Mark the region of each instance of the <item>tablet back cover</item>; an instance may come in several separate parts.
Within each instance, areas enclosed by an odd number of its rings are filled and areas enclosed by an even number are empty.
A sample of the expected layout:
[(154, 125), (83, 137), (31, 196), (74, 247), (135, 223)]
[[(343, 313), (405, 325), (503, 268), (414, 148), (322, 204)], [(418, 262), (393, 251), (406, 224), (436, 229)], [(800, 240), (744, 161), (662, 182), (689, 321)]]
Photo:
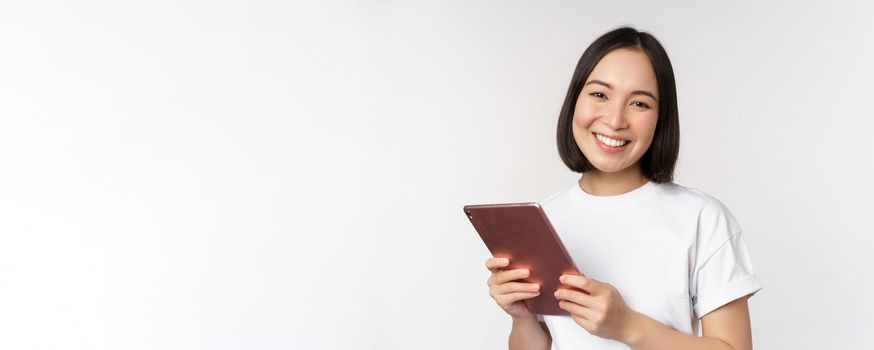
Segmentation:
[(537, 203), (509, 203), (503, 204), (464, 205), (465, 213), (483, 241), (494, 257), (508, 257), (511, 264), (503, 269), (527, 268), (531, 271), (529, 277), (517, 281), (528, 283), (537, 283), (541, 285), (541, 295), (523, 301), (530, 311), (537, 314), (554, 315), (570, 315), (558, 306), (558, 301), (553, 294), (560, 285), (558, 279), (561, 274), (570, 274), (581, 275), (538, 202)]

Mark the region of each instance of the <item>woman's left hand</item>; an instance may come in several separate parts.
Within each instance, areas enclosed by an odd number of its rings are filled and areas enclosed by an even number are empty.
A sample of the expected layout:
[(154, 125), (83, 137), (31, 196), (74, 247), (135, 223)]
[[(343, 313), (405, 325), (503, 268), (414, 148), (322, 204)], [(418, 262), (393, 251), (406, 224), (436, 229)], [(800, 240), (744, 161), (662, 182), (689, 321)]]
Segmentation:
[(579, 289), (579, 290), (560, 288), (556, 291), (555, 296), (559, 301), (560, 308), (569, 312), (576, 323), (592, 334), (603, 338), (617, 340), (624, 343), (630, 332), (636, 312), (627, 306), (618, 290), (612, 285), (581, 276), (564, 274), (559, 279), (562, 284)]

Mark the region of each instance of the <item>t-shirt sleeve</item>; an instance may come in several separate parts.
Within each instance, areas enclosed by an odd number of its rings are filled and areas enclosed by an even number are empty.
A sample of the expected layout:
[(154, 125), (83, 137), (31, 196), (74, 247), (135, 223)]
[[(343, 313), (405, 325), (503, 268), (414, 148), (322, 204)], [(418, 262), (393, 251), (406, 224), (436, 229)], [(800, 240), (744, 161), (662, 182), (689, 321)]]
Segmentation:
[(539, 314), (536, 314), (536, 317), (538, 321), (543, 322), (543, 315)]
[(690, 282), (693, 308), (698, 318), (730, 302), (747, 295), (751, 297), (763, 287), (754, 272), (752, 262), (743, 235), (742, 229), (730, 211), (720, 202), (714, 199), (702, 208), (698, 220), (698, 237), (696, 258)]

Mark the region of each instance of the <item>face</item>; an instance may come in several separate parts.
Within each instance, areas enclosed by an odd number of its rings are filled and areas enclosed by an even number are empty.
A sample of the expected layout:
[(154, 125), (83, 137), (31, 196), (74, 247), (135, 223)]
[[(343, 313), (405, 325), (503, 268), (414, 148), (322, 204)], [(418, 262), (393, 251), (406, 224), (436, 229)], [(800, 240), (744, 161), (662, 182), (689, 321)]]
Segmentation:
[(594, 167), (603, 172), (611, 173), (639, 167), (639, 160), (651, 144), (658, 118), (658, 94), (656, 76), (649, 60), (644, 52), (630, 49), (616, 49), (604, 56), (597, 64), (589, 76), (576, 102), (572, 129), (576, 143), (586, 157)]

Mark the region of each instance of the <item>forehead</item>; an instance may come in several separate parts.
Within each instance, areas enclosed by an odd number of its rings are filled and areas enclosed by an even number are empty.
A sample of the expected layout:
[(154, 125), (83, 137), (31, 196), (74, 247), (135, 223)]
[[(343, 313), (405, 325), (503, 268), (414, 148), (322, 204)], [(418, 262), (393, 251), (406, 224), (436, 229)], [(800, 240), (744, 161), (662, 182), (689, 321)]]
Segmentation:
[(623, 48), (614, 50), (605, 55), (596, 65), (588, 77), (586, 82), (593, 80), (600, 80), (612, 85), (615, 89), (622, 90), (648, 90), (657, 94), (657, 82), (654, 70), (648, 57), (643, 51)]

